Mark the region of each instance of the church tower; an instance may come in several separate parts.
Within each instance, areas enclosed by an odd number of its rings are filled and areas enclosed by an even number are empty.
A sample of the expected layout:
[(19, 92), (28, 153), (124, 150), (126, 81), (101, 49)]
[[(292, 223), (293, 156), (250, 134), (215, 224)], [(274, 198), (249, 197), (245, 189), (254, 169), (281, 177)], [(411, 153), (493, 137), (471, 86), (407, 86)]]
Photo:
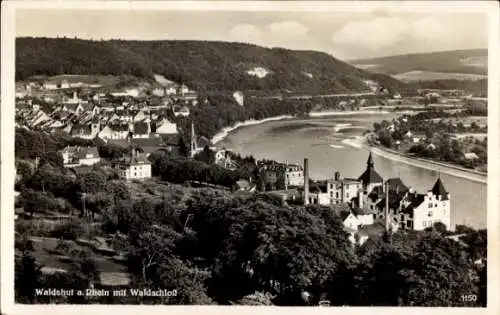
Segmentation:
[(365, 172), (357, 179), (362, 182), (364, 193), (365, 191), (368, 195), (375, 187), (380, 186), (383, 190), (383, 180), (381, 176), (375, 171), (373, 157), (372, 158), (372, 153), (370, 152), (367, 162), (367, 166)]

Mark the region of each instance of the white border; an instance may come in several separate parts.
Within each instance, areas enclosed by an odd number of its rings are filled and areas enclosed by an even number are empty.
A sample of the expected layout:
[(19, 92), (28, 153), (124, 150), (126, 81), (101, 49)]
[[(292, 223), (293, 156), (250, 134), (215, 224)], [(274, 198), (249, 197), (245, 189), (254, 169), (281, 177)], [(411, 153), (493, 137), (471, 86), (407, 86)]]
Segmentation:
[[(7, 314), (56, 314), (60, 313), (85, 314), (95, 311), (99, 313), (123, 312), (133, 314), (139, 311), (155, 314), (159, 311), (167, 311), (172, 314), (195, 313), (219, 314), (236, 312), (246, 314), (257, 312), (264, 313), (302, 314), (306, 312), (322, 313), (341, 312), (345, 313), (388, 314), (450, 314), (450, 312), (457, 314), (499, 314), (499, 276), (498, 272), (499, 260), (499, 240), (500, 217), (498, 176), (500, 169), (500, 149), (499, 70), (499, 15), (498, 4), (494, 1), (407, 1), (376, 2), (352, 1), (348, 2), (332, 1), (291, 2), (279, 1), (272, 2), (240, 1), (180, 1), (174, 2), (148, 1), (2, 1), (1, 30), (2, 51), (1, 60), (1, 163), (1, 192), (0, 199), (2, 207), (1, 224), (1, 312)], [(14, 305), (13, 292), (14, 274), (13, 254), (14, 244), (13, 222), (14, 134), (14, 70), (15, 10), (23, 9), (142, 10), (237, 11), (304, 11), (367, 12), (381, 8), (395, 12), (487, 12), (489, 17), (489, 91), (489, 107), (488, 126), (489, 130), (488, 169), (488, 211), (487, 215), (488, 227), (488, 309), (468, 308), (394, 308), (347, 307), (339, 308), (265, 307), (244, 307), (192, 306), (124, 306), (120, 305), (106, 306), (89, 305), (81, 306), (57, 305), (38, 305), (34, 306)]]

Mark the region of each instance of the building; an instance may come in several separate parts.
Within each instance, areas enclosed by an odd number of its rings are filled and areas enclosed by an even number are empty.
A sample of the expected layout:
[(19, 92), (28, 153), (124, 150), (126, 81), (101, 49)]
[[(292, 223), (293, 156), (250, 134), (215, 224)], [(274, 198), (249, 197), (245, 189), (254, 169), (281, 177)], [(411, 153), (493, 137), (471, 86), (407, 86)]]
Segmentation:
[(129, 135), (129, 125), (124, 123), (112, 123), (114, 124), (109, 124), (106, 126), (99, 132), (98, 137), (104, 140), (105, 141), (109, 140), (126, 139)]
[(372, 192), (374, 188), (379, 187), (383, 187), (383, 180), (381, 176), (375, 171), (373, 157), (372, 158), (372, 153), (370, 152), (367, 162), (367, 167), (365, 171), (358, 179), (362, 184), (362, 187), (364, 194), (368, 194)]
[(451, 225), (451, 216), (450, 193), (447, 192), (440, 178), (438, 178), (432, 189), (425, 194), (419, 194), (411, 190), (407, 192), (401, 201), (399, 215), (395, 217), (399, 223), (401, 228), (417, 230), (423, 230), (430, 227), (433, 227), (435, 223), (439, 222), (445, 225), (447, 229), (454, 229)]
[(132, 134), (132, 138), (149, 138), (151, 133), (151, 128), (150, 123), (148, 123), (143, 121), (140, 121), (133, 123)]
[(288, 164), (288, 162), (282, 163), (277, 163), (273, 162), (271, 163), (262, 163), (258, 166), (259, 170), (261, 183), (261, 187), (265, 190), (286, 190), (291, 187), (296, 187), (304, 185), (304, 176), (303, 167), (299, 165), (293, 164)]
[(176, 134), (178, 133), (177, 128), (177, 124), (171, 122), (167, 119), (165, 118), (156, 123), (156, 133), (159, 134)]
[(362, 182), (356, 179), (350, 178), (342, 178), (340, 172), (335, 172), (334, 177), (328, 181), (328, 192), (330, 200), (329, 202), (333, 204), (344, 203), (349, 203), (354, 198), (358, 196), (358, 194), (362, 187)]
[(216, 164), (227, 169), (235, 170), (238, 166), (236, 162), (231, 158), (231, 151), (224, 149), (220, 149), (222, 150), (217, 150), (215, 153), (215, 164)]
[(131, 143), (140, 148), (140, 150), (147, 158), (152, 153), (161, 150), (168, 150), (164, 143), (163, 139), (160, 137), (151, 137), (149, 138), (135, 138), (129, 139)]
[(130, 157), (126, 158), (119, 162), (115, 163), (115, 167), (118, 171), (120, 177), (126, 180), (138, 180), (142, 179), (151, 178), (151, 164), (145, 155), (139, 153), (133, 148)]
[(96, 119), (88, 123), (81, 124), (77, 123), (72, 125), (71, 128), (70, 134), (72, 137), (76, 137), (84, 139), (92, 139), (96, 138), (100, 131), (100, 122)]
[(98, 151), (96, 147), (82, 147), (76, 146), (74, 147), (67, 147), (63, 149), (61, 153), (63, 157), (63, 162), (65, 167), (73, 167), (85, 165), (93, 165), (100, 162), (100, 157)]
[(179, 107), (181, 108), (174, 107), (174, 111), (173, 111), (175, 116), (178, 117), (178, 116), (187, 117), (190, 115), (190, 111), (188, 107), (186, 106)]
[(211, 150), (216, 151), (216, 147), (212, 145), (211, 141), (207, 138), (203, 136), (197, 137), (195, 133), (194, 126), (193, 122), (191, 125), (191, 129), (190, 150), (190, 157), (193, 158), (198, 153), (204, 150), (205, 147), (209, 147)]

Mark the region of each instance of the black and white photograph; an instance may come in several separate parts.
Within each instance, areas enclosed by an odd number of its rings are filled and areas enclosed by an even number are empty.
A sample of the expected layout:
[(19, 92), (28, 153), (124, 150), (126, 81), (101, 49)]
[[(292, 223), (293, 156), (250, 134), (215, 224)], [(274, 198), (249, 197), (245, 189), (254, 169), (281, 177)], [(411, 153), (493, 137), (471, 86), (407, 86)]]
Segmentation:
[[(121, 2), (48, 4), (8, 1), (2, 11), (2, 47), (2, 68), (2, 288), (2, 303), (10, 299), (9, 305), (143, 305), (240, 306), (270, 308), (299, 307), (440, 307), (480, 308), (498, 312), (498, 266), (498, 185), (498, 126), (498, 62), (493, 67), (490, 54), (498, 54), (498, 29), (492, 32), (492, 11), (498, 15), (498, 4), (478, 1), (445, 6), (429, 1), (406, 6), (400, 2), (341, 4), (333, 2), (209, 2)], [(488, 252), (488, 234), (495, 247)]]

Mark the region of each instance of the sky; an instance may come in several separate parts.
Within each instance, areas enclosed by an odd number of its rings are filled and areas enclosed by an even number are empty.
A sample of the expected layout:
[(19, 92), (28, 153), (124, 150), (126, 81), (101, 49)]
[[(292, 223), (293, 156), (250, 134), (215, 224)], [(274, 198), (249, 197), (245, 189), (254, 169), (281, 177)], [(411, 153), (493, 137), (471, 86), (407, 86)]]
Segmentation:
[(324, 11), (315, 12), (279, 11), (270, 12), (254, 11), (116, 10), (23, 9), (16, 12), (16, 36), (51, 37), (76, 37), (86, 39), (128, 39), (151, 40), (173, 39), (194, 40), (210, 40), (244, 42), (270, 47), (280, 47), (292, 49), (323, 51), (343, 60), (378, 57), (402, 54), (462, 49), (487, 48), (488, 42), (487, 34), (488, 26), (487, 16), (483, 13), (467, 13), (463, 12), (443, 13), (414, 13), (383, 10), (369, 10), (352, 12)]

